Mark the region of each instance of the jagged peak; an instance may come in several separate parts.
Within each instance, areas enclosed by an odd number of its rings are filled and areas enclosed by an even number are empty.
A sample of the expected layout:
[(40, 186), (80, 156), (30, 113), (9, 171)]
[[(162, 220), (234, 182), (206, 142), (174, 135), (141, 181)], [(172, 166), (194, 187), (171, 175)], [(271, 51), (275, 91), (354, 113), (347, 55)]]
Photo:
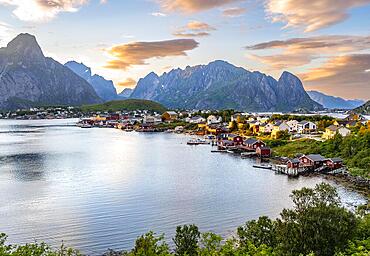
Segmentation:
[(44, 58), (43, 52), (42, 52), (41, 48), (38, 43), (35, 36), (27, 33), (21, 33), (8, 43), (6, 49), (12, 53), (20, 54), (23, 55), (34, 58)]
[(298, 77), (291, 73), (287, 71), (284, 71), (281, 75), (279, 80), (282, 79), (290, 79), (288, 78), (298, 79), (300, 82), (300, 79)]

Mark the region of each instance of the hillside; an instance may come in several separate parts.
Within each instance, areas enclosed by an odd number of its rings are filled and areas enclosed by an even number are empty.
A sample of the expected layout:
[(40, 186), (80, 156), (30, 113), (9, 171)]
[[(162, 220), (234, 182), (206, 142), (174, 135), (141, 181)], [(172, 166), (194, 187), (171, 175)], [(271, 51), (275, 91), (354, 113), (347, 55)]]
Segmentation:
[(77, 75), (69, 69), (51, 58), (45, 57), (34, 36), (27, 34), (21, 34), (8, 43), (7, 47), (0, 48), (0, 109), (11, 109), (33, 105), (71, 105), (92, 104), (101, 102), (101, 100), (97, 95), (89, 83)]
[(348, 100), (338, 97), (331, 96), (317, 91), (307, 91), (307, 92), (310, 97), (310, 98), (319, 103), (324, 107), (330, 109), (352, 109), (360, 106), (365, 103), (364, 102), (363, 100), (359, 100), (353, 99), (355, 100)]
[(81, 107), (82, 111), (86, 112), (107, 111), (110, 112), (126, 110), (126, 111), (141, 110), (145, 110), (154, 111), (160, 113), (162, 113), (166, 111), (165, 107), (159, 103), (152, 101), (148, 100), (134, 99), (129, 99), (125, 100), (120, 100), (112, 101), (101, 104), (89, 105), (85, 105)]
[(355, 111), (355, 112), (366, 115), (370, 115), (370, 100), (366, 102), (366, 103), (359, 107), (353, 110)]
[(288, 72), (284, 72), (277, 81), (272, 77), (259, 72), (251, 72), (243, 68), (235, 66), (225, 61), (218, 60), (205, 65), (201, 65), (190, 67), (183, 69), (174, 69), (160, 76), (152, 72), (144, 78), (140, 79), (136, 87), (130, 97), (153, 100), (157, 101), (170, 108), (199, 109), (232, 109), (244, 111), (291, 111), (300, 109), (313, 110), (317, 110), (323, 107), (311, 99), (305, 91), (299, 78)]

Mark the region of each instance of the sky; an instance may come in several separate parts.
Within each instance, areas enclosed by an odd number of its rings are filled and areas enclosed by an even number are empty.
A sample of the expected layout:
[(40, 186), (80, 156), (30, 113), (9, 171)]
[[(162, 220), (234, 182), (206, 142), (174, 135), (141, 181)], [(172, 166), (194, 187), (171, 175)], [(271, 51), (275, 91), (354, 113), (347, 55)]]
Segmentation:
[(83, 63), (92, 68), (92, 71), (114, 81), (118, 91), (135, 86), (138, 80), (153, 71), (159, 75), (172, 69), (203, 64), (220, 59), (252, 71), (258, 70), (278, 79), (283, 71), (292, 72), (301, 79), (306, 90), (316, 90), (329, 94), (345, 98), (370, 99), (370, 0), (179, 0), (0, 0), (0, 46), (4, 46), (19, 33), (29, 33), (35, 35), (46, 56), (51, 57), (62, 63), (72, 60)]

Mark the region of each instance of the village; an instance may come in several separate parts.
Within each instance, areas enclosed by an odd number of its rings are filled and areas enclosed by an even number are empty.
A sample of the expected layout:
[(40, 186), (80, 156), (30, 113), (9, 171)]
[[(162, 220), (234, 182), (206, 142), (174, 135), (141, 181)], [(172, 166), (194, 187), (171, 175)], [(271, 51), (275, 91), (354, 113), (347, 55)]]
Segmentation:
[(304, 173), (318, 172), (325, 173), (347, 173), (342, 159), (338, 157), (327, 158), (318, 154), (309, 154), (305, 155), (297, 153), (296, 157), (290, 158), (283, 156), (274, 156), (273, 151), (269, 146), (267, 142), (285, 139), (290, 141), (308, 139), (323, 141), (334, 138), (338, 134), (343, 137), (350, 135), (354, 127), (365, 125), (369, 122), (365, 117), (352, 113), (342, 119), (337, 119), (324, 116), (298, 116), (266, 114), (256, 114), (225, 111), (218, 112), (206, 111), (184, 111), (180, 112), (168, 111), (162, 114), (146, 111), (135, 111), (110, 114), (106, 113), (100, 113), (88, 118), (82, 118), (77, 125), (82, 128), (90, 128), (94, 127), (115, 128), (127, 132), (165, 132), (184, 133), (192, 136), (186, 144), (193, 146), (207, 144), (217, 148), (210, 151), (214, 153), (226, 153), (237, 154), (245, 158), (259, 158), (261, 163), (253, 166), (257, 168), (269, 169), (291, 176), (298, 176)]

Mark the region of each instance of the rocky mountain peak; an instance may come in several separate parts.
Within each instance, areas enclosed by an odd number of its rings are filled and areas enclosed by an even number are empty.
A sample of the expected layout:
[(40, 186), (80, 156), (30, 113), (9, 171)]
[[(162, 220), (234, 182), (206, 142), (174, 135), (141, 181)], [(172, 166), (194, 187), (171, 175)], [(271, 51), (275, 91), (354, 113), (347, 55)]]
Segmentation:
[(90, 77), (92, 75), (91, 70), (91, 68), (86, 66), (86, 65), (81, 62), (82, 63), (79, 63), (75, 61), (68, 61), (68, 62), (64, 64), (64, 65), (68, 67), (77, 73), (81, 76), (85, 78), (86, 77)]
[(44, 55), (35, 37), (36, 36), (31, 35), (27, 33), (23, 33), (21, 34), (20, 34), (11, 41), (8, 44), (6, 50), (10, 55), (16, 55), (22, 58), (26, 58), (30, 60), (40, 60), (44, 58)]

